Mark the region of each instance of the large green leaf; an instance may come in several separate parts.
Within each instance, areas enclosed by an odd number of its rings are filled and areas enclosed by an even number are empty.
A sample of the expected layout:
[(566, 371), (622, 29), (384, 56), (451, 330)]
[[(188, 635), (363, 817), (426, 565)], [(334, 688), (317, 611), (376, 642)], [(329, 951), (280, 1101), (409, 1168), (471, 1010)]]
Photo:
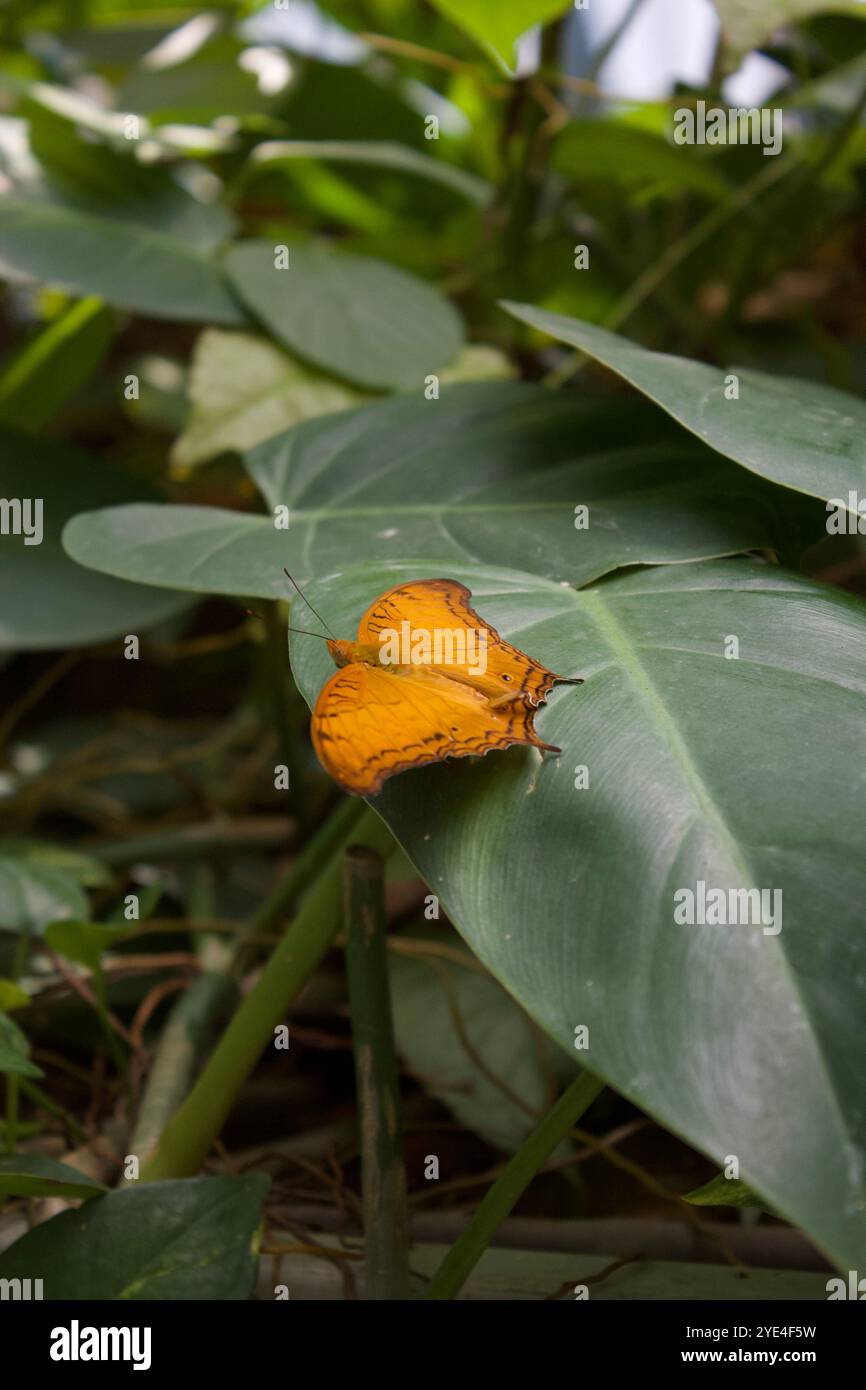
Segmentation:
[[(220, 205), (200, 203), (164, 170), (147, 167), (133, 157), (135, 141), (118, 141), (128, 152), (122, 154), (99, 139), (81, 139), (79, 124), (94, 108), (77, 94), (39, 84), (28, 104), (29, 128), (9, 119), (0, 125), (0, 165), (10, 182), (0, 222), (0, 278), (31, 278), (84, 295), (95, 295), (112, 305), (163, 318), (242, 325), (246, 316), (230, 291), (215, 260), (215, 250), (231, 235), (232, 219)], [(124, 119), (103, 111), (98, 115), (109, 124)]]
[(848, 508), (850, 491), (866, 498), (866, 404), (859, 399), (823, 384), (736, 368), (740, 395), (730, 400), (726, 394), (727, 371), (702, 363), (651, 351), (598, 326), (526, 305), (507, 303), (503, 307), (523, 322), (581, 350), (611, 369), (668, 411), (674, 418), (721, 453), (754, 472), (784, 486), (822, 499), (837, 499)]
[[(563, 1048), (720, 1164), (736, 1155), (742, 1178), (845, 1267), (866, 1259), (866, 1097), (861, 1059), (866, 976), (862, 739), (866, 712), (866, 611), (861, 601), (767, 565), (742, 559), (633, 571), (578, 592), (510, 570), (454, 565), (448, 571), (471, 586), (477, 611), (511, 641), (558, 672), (586, 677), (584, 687), (559, 689), (537, 719), (541, 735), (564, 750), (559, 758), (516, 749), (403, 774), (374, 802), (477, 955)], [(678, 925), (675, 894), (703, 882), (711, 888), (782, 890), (781, 930), (773, 935), (771, 897), (763, 925)], [(397, 581), (431, 575), (429, 567), (379, 564), (353, 569), (311, 587), (310, 599), (339, 633), (350, 632), (370, 599)], [(323, 642), (292, 636), (292, 668), (310, 703), (333, 668)], [(575, 1028), (589, 1029), (587, 1049), (574, 1053)], [(725, 659), (732, 635), (739, 639), (739, 659)]]
[(81, 452), (53, 442), (0, 430), (0, 495), (7, 499), (41, 499), (43, 504), (43, 538), (40, 544), (28, 544), (25, 535), (3, 535), (0, 561), (0, 650), (66, 648), (100, 641), (129, 632), (136, 633), (180, 611), (189, 602), (184, 595), (162, 593), (99, 576), (71, 562), (61, 548), (60, 537), (65, 521), (82, 508), (105, 505), (149, 493), (149, 489), (134, 484)]
[(536, 24), (545, 23), (557, 17), (571, 7), (570, 0), (433, 0), (435, 7), (454, 23), (465, 30), (507, 72), (514, 70), (514, 46), (517, 39)]
[(42, 1277), (46, 1300), (241, 1300), (250, 1297), (255, 1276), (257, 1232), (269, 1179), (259, 1174), (241, 1177), (213, 1177), (139, 1185), (95, 1198), (80, 1210), (62, 1213), (25, 1234), (0, 1256), (0, 1279)]
[(160, 318), (241, 325), (246, 317), (230, 292), (215, 261), (173, 235), (114, 218), (110, 209), (99, 213), (11, 196), (5, 198), (0, 226), (0, 277), (15, 279), (27, 277), (83, 295), (96, 295), (110, 304)]
[[(587, 399), (518, 383), (479, 383), (448, 387), (437, 402), (405, 396), (302, 425), (253, 449), (247, 463), (270, 507), (289, 507), (289, 529), (276, 529), (272, 518), (199, 507), (134, 506), (78, 515), (67, 527), (63, 541), (73, 558), (113, 575), (202, 592), (285, 598), (284, 565), (301, 581), (386, 552), (393, 559), (425, 558), (446, 568), (467, 559), (497, 565), (505, 552), (515, 567), (578, 585), (625, 564), (681, 561), (768, 546), (796, 524), (790, 509), (804, 506), (677, 434), (659, 413), (638, 402)], [(589, 506), (589, 528), (575, 530), (575, 507)]]
[(324, 369), (365, 387), (382, 389), (424, 387), (425, 378), (453, 360), (463, 341), (463, 324), (458, 314), (436, 288), (386, 262), (334, 252), (322, 244), (288, 245), (288, 267), (277, 268), (274, 242), (250, 241), (237, 244), (226, 254), (225, 263), (240, 298), (285, 346)]

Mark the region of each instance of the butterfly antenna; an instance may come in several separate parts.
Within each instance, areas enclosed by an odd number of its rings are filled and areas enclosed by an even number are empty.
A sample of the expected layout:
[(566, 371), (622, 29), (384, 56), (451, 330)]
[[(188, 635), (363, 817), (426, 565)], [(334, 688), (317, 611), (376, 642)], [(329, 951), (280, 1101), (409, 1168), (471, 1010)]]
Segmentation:
[[(311, 604), (289, 572), (284, 568), (283, 572), (307, 606), (315, 615), (331, 638), (336, 640), (334, 635), (328, 625)], [(305, 634), (312, 635), (321, 636), (321, 634)], [(296, 632), (301, 630), (294, 629)]]
[(298, 629), (293, 627), (288, 627), (287, 631), (302, 635), (306, 635), (318, 638), (322, 640), (328, 641), (332, 639), (325, 635), (311, 632), (307, 630)]

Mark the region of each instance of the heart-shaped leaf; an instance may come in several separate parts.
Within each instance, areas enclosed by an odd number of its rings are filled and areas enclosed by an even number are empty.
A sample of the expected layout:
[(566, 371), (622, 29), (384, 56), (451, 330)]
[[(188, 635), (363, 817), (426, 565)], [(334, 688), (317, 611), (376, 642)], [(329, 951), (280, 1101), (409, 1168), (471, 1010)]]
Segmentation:
[[(584, 676), (584, 687), (558, 689), (537, 719), (540, 734), (563, 750), (559, 759), (516, 748), (394, 777), (374, 803), (477, 955), (567, 1052), (721, 1164), (736, 1155), (742, 1178), (846, 1268), (866, 1258), (866, 1108), (860, 1043), (866, 996), (866, 948), (861, 922), (866, 879), (862, 831), (864, 721), (866, 717), (866, 612), (861, 601), (770, 566), (733, 560), (629, 572), (578, 592), (511, 571), (455, 566), (449, 572), (470, 586), (478, 612), (510, 641), (561, 674)], [(429, 568), (381, 565), (358, 568), (311, 587), (310, 600), (346, 636), (374, 597), (399, 581), (435, 574)], [(333, 668), (322, 642), (291, 636), (292, 669), (310, 704)], [(720, 897), (737, 925), (714, 925)], [(573, 1051), (581, 1027), (589, 1031), (586, 1049)]]
[(114, 217), (110, 208), (99, 213), (49, 202), (6, 196), (0, 226), (0, 276), (18, 281), (23, 277), (63, 287), (76, 294), (97, 296), (109, 304), (159, 318), (240, 325), (246, 317), (229, 289), (213, 256), (195, 249), (178, 236)]
[(65, 1212), (29, 1231), (0, 1256), (0, 1279), (42, 1277), (46, 1300), (243, 1300), (251, 1295), (256, 1269), (256, 1238), (269, 1179), (259, 1174), (240, 1177), (211, 1177), (140, 1185), (99, 1196), (77, 1211)]
[(245, 241), (231, 248), (224, 261), (239, 297), (284, 345), (304, 359), (364, 387), (376, 389), (422, 389), (426, 378), (453, 360), (463, 343), (463, 324), (458, 314), (440, 293), (424, 281), (385, 262), (339, 253), (319, 244), (279, 246), (267, 241)]
[(300, 582), (385, 553), (397, 560), (423, 557), (446, 568), (469, 560), (498, 565), (505, 553), (515, 568), (580, 585), (620, 565), (691, 560), (773, 545), (797, 528), (815, 505), (787, 497), (673, 431), (660, 413), (637, 402), (589, 399), (517, 383), (469, 383), (448, 388), (435, 403), (409, 395), (301, 425), (253, 449), (247, 464), (269, 506), (283, 513), (270, 518), (201, 507), (132, 506), (76, 516), (65, 529), (64, 544), (75, 560), (109, 574), (199, 592), (286, 597), (285, 565)]
[(702, 363), (651, 351), (593, 324), (526, 305), (507, 303), (503, 306), (519, 320), (575, 347), (611, 369), (664, 408), (675, 419), (718, 451), (751, 471), (788, 488), (822, 499), (837, 499), (839, 506), (857, 514), (858, 504), (849, 494), (860, 498), (866, 510), (866, 402), (823, 384), (744, 369), (735, 369), (737, 396), (732, 396), (731, 372)]
[[(75, 92), (37, 85), (28, 104), (29, 146), (23, 122), (10, 123), (0, 133), (0, 160), (12, 188), (4, 198), (0, 235), (0, 276), (15, 280), (30, 278), (84, 295), (95, 295), (109, 304), (164, 318), (242, 325), (246, 317), (226, 284), (214, 257), (215, 249), (230, 236), (233, 221), (221, 206), (200, 204), (164, 170), (150, 168), (108, 146), (102, 139), (82, 140), (78, 132), (83, 119), (98, 110)], [(101, 111), (98, 116), (111, 122), (124, 119)]]

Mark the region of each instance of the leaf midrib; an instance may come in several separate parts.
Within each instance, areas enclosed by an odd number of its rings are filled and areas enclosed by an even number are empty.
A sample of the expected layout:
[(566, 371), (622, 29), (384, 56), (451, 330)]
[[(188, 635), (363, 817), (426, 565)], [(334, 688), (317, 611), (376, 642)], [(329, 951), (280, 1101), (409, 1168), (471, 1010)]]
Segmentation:
[[(736, 837), (716, 805), (687, 745), (639, 657), (637, 647), (631, 642), (600, 591), (582, 590), (579, 596), (602, 638), (620, 660), (621, 667), (633, 688), (649, 709), (663, 740), (679, 766), (683, 779), (707, 825), (724, 847), (743, 885), (759, 887), (742, 844)], [(809, 1021), (809, 1034), (817, 1064), (826, 1082), (826, 1090), (837, 1118), (837, 1127), (846, 1149), (852, 1142), (835, 1084), (828, 1070), (824, 1053), (798, 979), (782, 946), (781, 935), (767, 938), (780, 959), (793, 995), (797, 1000), (803, 1018)]]

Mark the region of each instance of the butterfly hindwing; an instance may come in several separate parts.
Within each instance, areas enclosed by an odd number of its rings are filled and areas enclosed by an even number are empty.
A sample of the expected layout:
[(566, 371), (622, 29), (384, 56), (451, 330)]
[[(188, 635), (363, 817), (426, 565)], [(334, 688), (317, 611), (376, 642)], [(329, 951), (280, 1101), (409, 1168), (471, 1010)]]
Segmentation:
[(518, 698), (493, 707), (481, 692), (426, 668), (416, 668), (407, 676), (361, 662), (340, 668), (323, 687), (314, 710), (311, 729), (314, 746), (323, 766), (347, 791), (366, 796), (376, 795), (387, 777), (410, 768), (419, 767), (453, 756), (479, 755), (520, 743), (550, 749), (536, 734), (532, 724), (534, 709)]

